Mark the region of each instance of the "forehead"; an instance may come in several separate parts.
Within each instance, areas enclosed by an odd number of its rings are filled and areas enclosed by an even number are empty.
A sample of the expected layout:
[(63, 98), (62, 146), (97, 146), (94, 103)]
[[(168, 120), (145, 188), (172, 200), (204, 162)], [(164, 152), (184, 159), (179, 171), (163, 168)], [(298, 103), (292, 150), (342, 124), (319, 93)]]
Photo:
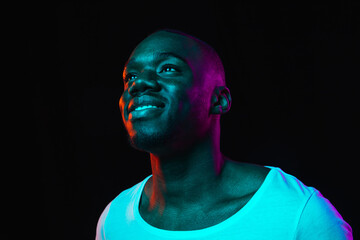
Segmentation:
[(136, 61), (146, 60), (150, 60), (157, 56), (161, 55), (167, 57), (175, 56), (186, 61), (186, 62), (190, 63), (198, 61), (200, 56), (200, 49), (196, 41), (188, 37), (177, 34), (165, 32), (159, 32), (149, 36), (138, 45), (132, 53), (128, 61), (128, 63)]

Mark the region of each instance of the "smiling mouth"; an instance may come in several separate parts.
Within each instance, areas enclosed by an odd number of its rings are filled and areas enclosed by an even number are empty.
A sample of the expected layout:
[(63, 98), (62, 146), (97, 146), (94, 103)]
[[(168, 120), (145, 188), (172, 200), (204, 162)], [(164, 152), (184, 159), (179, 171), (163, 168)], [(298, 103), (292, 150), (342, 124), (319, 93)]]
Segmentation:
[(147, 120), (154, 119), (160, 116), (163, 112), (164, 107), (163, 106), (147, 105), (141, 105), (143, 106), (133, 107), (133, 110), (129, 112), (129, 120), (132, 121), (143, 120)]
[(167, 100), (161, 96), (141, 95), (130, 100), (127, 108), (128, 120), (132, 121), (143, 120), (149, 120), (157, 118), (161, 115), (162, 115), (166, 107), (166, 104)]
[(135, 99), (129, 104), (128, 111), (130, 113), (137, 111), (141, 111), (150, 109), (151, 110), (157, 109), (161, 109), (165, 107), (165, 104), (162, 102), (158, 100), (150, 99)]
[(146, 105), (144, 106), (140, 106), (135, 108), (133, 111), (139, 111), (147, 109), (157, 109), (162, 108), (157, 106), (151, 105)]

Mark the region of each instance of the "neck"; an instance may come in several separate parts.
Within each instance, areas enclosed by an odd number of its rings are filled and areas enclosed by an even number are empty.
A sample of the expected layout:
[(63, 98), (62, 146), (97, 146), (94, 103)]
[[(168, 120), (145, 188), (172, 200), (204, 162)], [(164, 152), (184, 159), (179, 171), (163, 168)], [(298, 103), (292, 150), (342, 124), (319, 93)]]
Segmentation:
[(150, 154), (153, 178), (152, 176), (149, 192), (150, 197), (149, 210), (158, 207), (161, 213), (165, 207), (171, 206), (175, 208), (181, 208), (185, 205), (187, 206), (201, 202), (211, 197), (210, 195), (213, 191), (217, 183), (219, 183), (221, 170), (224, 164), (224, 158), (220, 151), (220, 140), (219, 136), (220, 132), (219, 129), (215, 134), (211, 134), (208, 138), (203, 139), (186, 150), (179, 153), (163, 156)]

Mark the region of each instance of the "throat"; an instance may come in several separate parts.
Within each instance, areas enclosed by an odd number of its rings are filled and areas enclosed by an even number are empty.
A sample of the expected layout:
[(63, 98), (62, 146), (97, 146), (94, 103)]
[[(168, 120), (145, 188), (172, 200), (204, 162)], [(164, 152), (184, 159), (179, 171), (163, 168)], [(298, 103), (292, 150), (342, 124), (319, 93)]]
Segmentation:
[[(185, 157), (180, 155), (178, 159), (164, 160), (151, 154), (151, 163), (153, 176), (145, 183), (144, 191), (149, 201), (149, 210), (156, 208), (161, 212), (167, 207), (179, 208), (186, 207), (190, 205), (195, 205), (200, 202), (211, 201), (217, 193), (222, 184), (222, 171), (221, 171), (224, 161), (224, 157), (220, 154), (217, 156), (210, 152), (198, 152), (194, 151), (191, 157)], [(216, 170), (217, 166), (219, 167), (219, 171)]]
[(182, 182), (175, 186), (164, 185), (154, 181), (153, 177), (150, 178), (145, 185), (143, 193), (141, 197), (141, 207), (150, 212), (155, 212), (159, 215), (162, 215), (166, 212), (177, 215), (176, 212), (185, 213), (184, 209), (189, 210), (188, 212), (195, 211), (199, 211), (199, 206), (212, 205), (222, 193), (220, 188), (221, 184), (221, 177), (219, 176), (218, 178), (208, 182), (187, 183), (186, 181)]
[[(245, 164), (238, 165), (230, 161), (223, 169), (221, 176), (222, 181), (215, 184), (213, 189), (207, 192), (208, 195), (199, 195), (197, 200), (187, 199), (183, 196), (169, 199), (167, 195), (162, 199), (153, 192), (152, 183), (152, 178), (149, 179), (144, 188), (140, 199), (139, 210), (140, 215), (148, 224), (161, 229), (178, 231), (193, 230), (198, 230), (216, 225), (230, 218), (244, 207), (253, 197), (262, 185), (269, 172), (267, 168)], [(155, 202), (154, 206), (151, 204), (152, 198)]]
[(154, 227), (166, 230), (179, 231), (199, 230), (217, 225), (230, 218), (242, 209), (251, 198), (252, 194), (248, 195), (238, 199), (224, 199), (220, 201), (212, 202), (200, 202), (180, 208), (174, 208), (170, 206), (166, 206), (163, 211), (159, 211), (160, 205), (153, 209), (149, 209), (150, 199), (148, 199), (146, 195), (141, 198), (142, 199), (139, 206), (139, 212), (144, 221)]

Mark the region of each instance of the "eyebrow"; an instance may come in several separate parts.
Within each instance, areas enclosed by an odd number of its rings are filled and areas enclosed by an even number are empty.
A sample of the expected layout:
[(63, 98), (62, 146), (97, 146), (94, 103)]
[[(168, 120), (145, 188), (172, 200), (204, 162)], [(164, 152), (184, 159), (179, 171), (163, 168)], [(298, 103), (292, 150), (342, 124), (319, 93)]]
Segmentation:
[[(167, 58), (171, 57), (176, 58), (180, 60), (186, 64), (188, 64), (188, 61), (186, 59), (179, 55), (171, 52), (156, 52), (158, 53), (153, 53), (153, 57), (155, 60), (155, 61), (162, 58)], [(125, 64), (125, 69), (131, 62), (131, 64), (135, 64), (139, 62), (136, 58), (131, 58), (133, 59), (129, 59)]]

